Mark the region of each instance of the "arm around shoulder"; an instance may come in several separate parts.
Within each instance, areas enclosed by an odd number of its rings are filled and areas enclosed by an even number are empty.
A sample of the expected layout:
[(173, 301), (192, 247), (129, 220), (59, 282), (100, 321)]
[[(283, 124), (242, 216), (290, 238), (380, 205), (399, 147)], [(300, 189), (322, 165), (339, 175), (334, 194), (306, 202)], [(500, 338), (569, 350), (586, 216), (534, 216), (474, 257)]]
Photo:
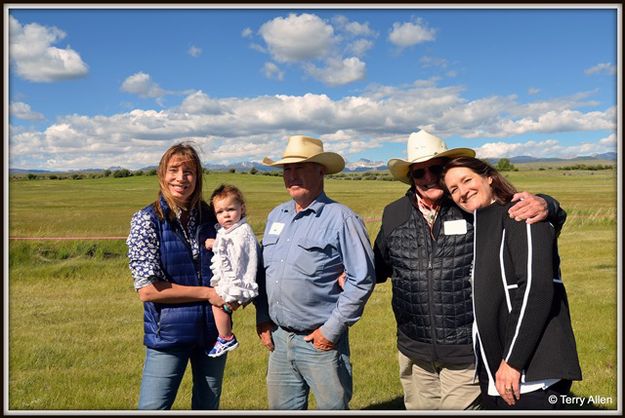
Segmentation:
[(561, 207), (558, 201), (554, 198), (548, 195), (538, 194), (538, 196), (544, 199), (547, 204), (548, 211), (547, 220), (555, 227), (556, 236), (559, 236), (562, 228), (567, 218), (567, 214), (565, 210)]

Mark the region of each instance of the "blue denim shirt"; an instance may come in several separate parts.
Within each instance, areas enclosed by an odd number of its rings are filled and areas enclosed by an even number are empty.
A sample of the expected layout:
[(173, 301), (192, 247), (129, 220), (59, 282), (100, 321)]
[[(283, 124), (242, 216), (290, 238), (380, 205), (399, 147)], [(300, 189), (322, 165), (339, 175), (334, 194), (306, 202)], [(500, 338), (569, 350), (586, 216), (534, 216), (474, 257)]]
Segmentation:
[[(361, 316), (366, 302), (374, 287), (375, 277), (372, 251), (366, 229), (362, 221), (352, 210), (328, 198), (322, 193), (307, 208), (296, 213), (294, 201), (283, 203), (269, 213), (262, 243), (262, 254), (266, 280), (259, 280), (260, 290), (259, 300), (256, 304), (258, 324), (270, 319), (278, 325), (300, 331), (312, 330), (319, 327), (326, 338), (336, 343), (347, 327), (354, 324)], [(344, 270), (347, 274), (343, 291), (338, 285), (337, 278)]]

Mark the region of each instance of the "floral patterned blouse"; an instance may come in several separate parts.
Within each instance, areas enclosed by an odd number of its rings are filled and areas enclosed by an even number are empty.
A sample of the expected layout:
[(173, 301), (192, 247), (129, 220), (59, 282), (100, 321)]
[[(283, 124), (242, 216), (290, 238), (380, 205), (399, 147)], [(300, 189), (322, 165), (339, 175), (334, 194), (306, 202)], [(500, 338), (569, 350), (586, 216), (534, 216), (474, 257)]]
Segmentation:
[[(129, 265), (134, 282), (134, 289), (138, 290), (158, 280), (167, 280), (160, 261), (160, 243), (156, 232), (157, 227), (153, 222), (150, 216), (144, 208), (132, 216), (129, 236), (126, 241), (128, 248)], [(184, 233), (186, 241), (189, 243), (192, 249), (193, 258), (197, 260), (199, 256), (199, 245), (204, 243), (198, 243), (196, 238), (197, 222), (197, 209), (191, 209), (187, 230), (184, 229), (180, 220), (180, 212), (176, 213), (176, 220)]]

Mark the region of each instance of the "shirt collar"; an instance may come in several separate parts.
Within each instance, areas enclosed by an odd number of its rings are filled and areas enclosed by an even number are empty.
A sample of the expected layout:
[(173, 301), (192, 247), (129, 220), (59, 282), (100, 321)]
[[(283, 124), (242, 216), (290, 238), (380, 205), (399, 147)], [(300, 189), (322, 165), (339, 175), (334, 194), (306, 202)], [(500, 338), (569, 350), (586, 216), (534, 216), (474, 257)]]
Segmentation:
[(216, 230), (224, 229), (224, 233), (228, 234), (236, 229), (240, 226), (246, 223), (246, 218), (244, 217), (237, 222), (230, 226), (229, 228), (225, 229), (218, 223), (215, 226)]
[[(323, 190), (309, 205), (300, 212), (313, 211), (311, 212), (317, 213), (321, 212), (325, 204), (332, 202), (327, 196)], [(285, 210), (290, 212), (297, 213), (295, 209), (295, 201), (291, 201), (287, 208)]]

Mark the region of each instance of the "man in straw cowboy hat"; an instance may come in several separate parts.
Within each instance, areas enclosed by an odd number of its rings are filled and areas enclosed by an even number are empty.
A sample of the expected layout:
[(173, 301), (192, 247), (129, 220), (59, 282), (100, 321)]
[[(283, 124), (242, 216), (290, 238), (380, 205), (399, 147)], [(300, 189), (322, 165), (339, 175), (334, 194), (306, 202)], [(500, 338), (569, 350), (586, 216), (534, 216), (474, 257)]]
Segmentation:
[[(404, 196), (384, 208), (381, 228), (374, 243), (375, 263), (377, 282), (384, 282), (390, 276), (393, 289), (392, 305), (397, 324), (397, 338), (400, 378), (404, 391), (404, 402), (407, 409), (472, 409), (478, 407), (480, 389), (475, 377), (475, 358), (472, 345), (472, 332), (473, 316), (470, 279), (473, 256), (473, 215), (462, 211), (445, 195), (439, 180), (444, 164), (451, 158), (461, 156), (475, 156), (475, 152), (467, 148), (448, 149), (441, 139), (425, 131), (410, 134), (407, 145), (407, 160), (393, 158), (387, 162), (393, 177), (411, 186)], [(511, 217), (533, 223), (552, 215), (552, 224), (561, 226), (567, 216), (556, 201), (547, 196), (540, 197), (524, 192), (516, 194), (514, 200), (522, 199), (510, 212)]]
[[(262, 252), (265, 277), (259, 279), (259, 296), (256, 301), (257, 317), (257, 330), (262, 342), (270, 351), (267, 379), (269, 409), (307, 409), (308, 395), (312, 389), (318, 409), (347, 409), (352, 393), (352, 373), (349, 355), (348, 328), (359, 319), (375, 283), (372, 251), (366, 229), (360, 218), (349, 208), (330, 199), (324, 192), (324, 175), (338, 173), (344, 168), (345, 162), (339, 154), (324, 151), (321, 140), (299, 135), (290, 137), (282, 159), (275, 161), (265, 158), (262, 163), (269, 166), (282, 166), (285, 186), (292, 199), (278, 206), (269, 213), (262, 241)], [(337, 278), (345, 271), (343, 290), (339, 285)]]

